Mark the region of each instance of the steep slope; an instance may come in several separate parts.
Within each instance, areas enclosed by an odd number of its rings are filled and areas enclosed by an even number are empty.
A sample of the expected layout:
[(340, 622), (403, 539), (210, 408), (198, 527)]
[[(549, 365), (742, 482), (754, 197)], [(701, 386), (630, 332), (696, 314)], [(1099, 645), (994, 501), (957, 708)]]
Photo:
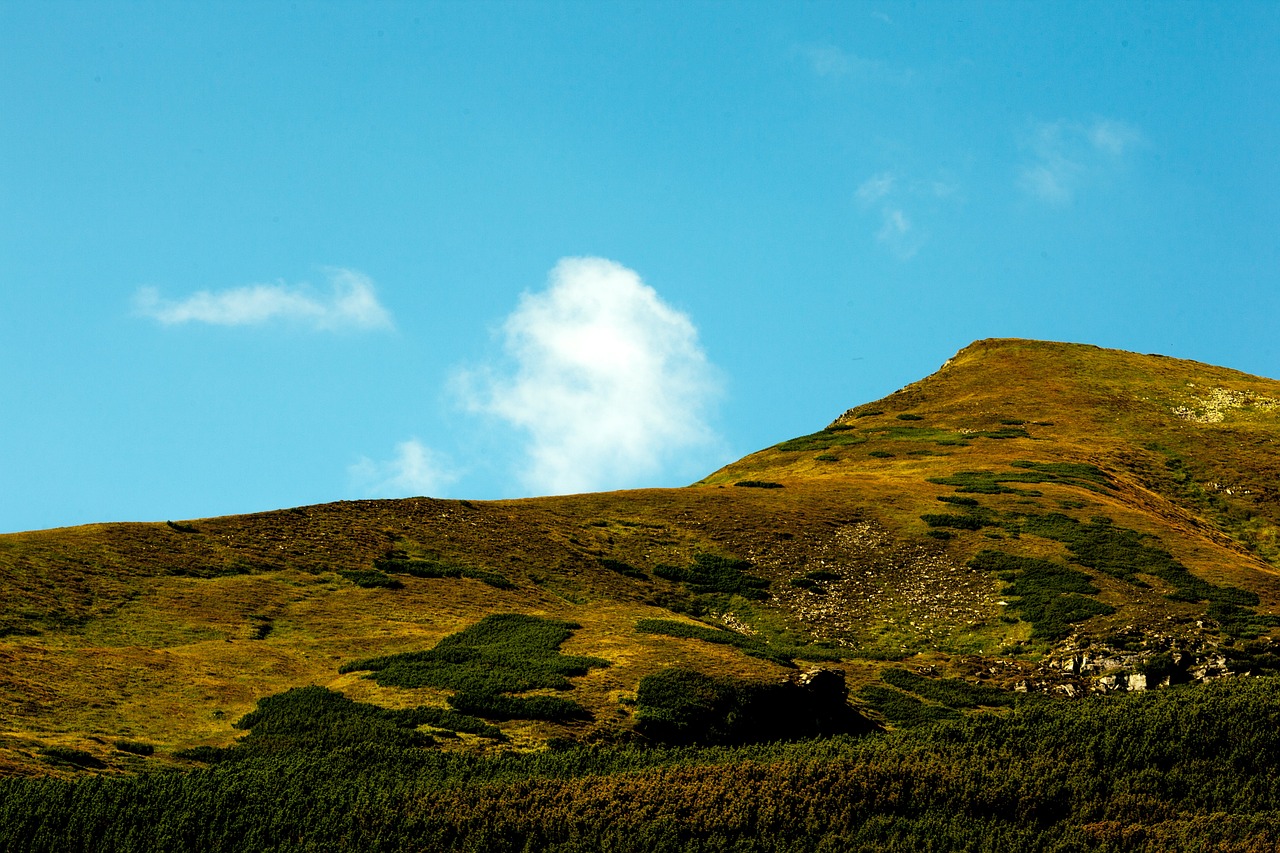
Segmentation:
[[(243, 733), (233, 726), (264, 697), (313, 683), (386, 708), (443, 707), (461, 691), (438, 685), (399, 687), (354, 664), (431, 648), (497, 614), (525, 614), (571, 625), (560, 653), (601, 659), (557, 688), (535, 688), (523, 696), (571, 697), (591, 715), (555, 719), (491, 716), (510, 740), (503, 746), (465, 732), (447, 743), (485, 749), (535, 746), (553, 737), (610, 739), (629, 736), (639, 681), (671, 664), (712, 676), (777, 680), (798, 667), (840, 660), (858, 704), (892, 724), (903, 701), (943, 708), (930, 696), (957, 677), (1002, 688), (1072, 694), (1204, 679), (1229, 671), (1273, 671), (1278, 662), (1271, 640), (1280, 610), (1280, 383), (1221, 368), (1077, 345), (994, 339), (966, 347), (933, 375), (879, 401), (850, 409), (825, 429), (755, 453), (690, 487), (497, 502), (431, 500), (360, 501), (182, 523), (105, 525), (0, 536), (0, 773), (79, 772), (48, 757), (76, 749), (116, 771), (173, 763), (184, 748), (228, 745)], [(150, 758), (128, 745), (156, 747)]]

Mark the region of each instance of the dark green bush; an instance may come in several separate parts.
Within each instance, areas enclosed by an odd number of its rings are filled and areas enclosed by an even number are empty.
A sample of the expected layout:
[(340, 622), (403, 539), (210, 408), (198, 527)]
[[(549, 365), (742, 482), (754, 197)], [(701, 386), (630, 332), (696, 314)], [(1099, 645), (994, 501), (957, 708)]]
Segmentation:
[(815, 433), (795, 438), (776, 445), (775, 449), (786, 452), (815, 451), (822, 451), (833, 447), (857, 445), (866, 442), (867, 436), (859, 434), (851, 425), (835, 425)]
[(1014, 705), (1015, 694), (990, 686), (968, 682), (960, 679), (928, 677), (899, 668), (889, 668), (881, 673), (882, 680), (900, 689), (954, 708), (972, 709), (982, 706), (995, 707)]
[(374, 570), (345, 570), (337, 572), (339, 575), (356, 585), (363, 588), (375, 588), (398, 589), (404, 587), (401, 582), (380, 571)]
[(573, 623), (521, 614), (496, 614), (488, 617), (460, 632), (445, 637), (431, 650), (372, 658), (343, 665), (341, 672), (368, 671), (378, 684), (411, 688), (429, 686), (457, 691), (451, 705), (465, 713), (465, 707), (497, 709), (500, 715), (491, 718), (505, 720), (516, 707), (535, 709), (552, 706), (546, 703), (522, 705), (518, 703), (499, 704), (486, 698), (539, 689), (569, 690), (572, 686), (568, 678), (585, 675), (592, 668), (607, 666), (608, 662), (600, 658), (562, 655), (558, 648), (579, 626)]
[(585, 708), (575, 701), (558, 697), (544, 696), (519, 697), (501, 694), (464, 692), (449, 697), (448, 701), (451, 707), (464, 714), (496, 720), (533, 719), (563, 722), (590, 719), (591, 715)]
[(172, 755), (180, 760), (198, 762), (208, 764), (216, 764), (236, 757), (230, 748), (222, 748), (206, 745), (200, 745), (193, 747), (175, 751)]
[(714, 593), (736, 594), (749, 599), (762, 600), (770, 597), (766, 590), (770, 583), (767, 579), (746, 573), (753, 565), (746, 560), (709, 554), (697, 554), (691, 566), (683, 567), (660, 564), (654, 568), (654, 574), (666, 579), (686, 584), (692, 592), (703, 594)]
[(953, 505), (969, 507), (978, 507), (980, 504), (976, 499), (967, 497), (955, 496), (938, 496), (936, 500)]
[(1031, 624), (1033, 637), (1056, 641), (1069, 635), (1073, 624), (1094, 616), (1114, 613), (1114, 608), (1087, 596), (1096, 595), (1099, 591), (1087, 574), (1055, 562), (984, 549), (969, 562), (974, 568), (994, 573), (1008, 584), (1004, 592), (1014, 599), (1009, 606)]
[(761, 638), (748, 636), (734, 631), (706, 625), (697, 625), (674, 620), (648, 618), (637, 621), (636, 628), (637, 632), (692, 639), (724, 645), (734, 646), (750, 656), (766, 659), (785, 666), (794, 666), (793, 657), (789, 652), (795, 650), (774, 648)]
[(625, 562), (610, 558), (602, 558), (598, 561), (602, 567), (634, 579), (643, 580), (649, 580), (648, 575), (641, 570), (636, 568)]
[(877, 711), (892, 725), (898, 728), (908, 728), (928, 725), (942, 721), (958, 719), (960, 715), (957, 710), (943, 705), (926, 703), (919, 698), (878, 684), (868, 684), (858, 691), (858, 698)]
[(903, 413), (896, 416), (897, 420), (910, 421), (921, 421), (925, 419), (923, 417), (912, 413)]
[[(1023, 483), (1027, 484), (1056, 483), (1084, 488), (1096, 492), (1102, 492), (1113, 487), (1106, 474), (1094, 466), (1074, 463), (1038, 463), (1018, 460), (1011, 465), (1022, 470), (1015, 472), (967, 471), (944, 477), (930, 478), (928, 482), (956, 487), (960, 493), (991, 494), (1018, 494), (1038, 496), (1040, 492), (1010, 487), (1006, 483)], [(991, 438), (1022, 437), (1010, 434), (981, 433), (976, 435)]]
[(694, 624), (673, 620), (648, 618), (637, 621), (636, 628), (637, 632), (692, 639), (736, 647), (748, 655), (771, 661), (784, 666), (793, 667), (795, 659), (815, 661), (840, 661), (843, 657), (840, 652), (830, 647), (810, 645), (775, 645), (760, 637), (750, 636), (718, 627)]
[(863, 733), (873, 730), (873, 725), (848, 705), (843, 672), (823, 670), (808, 681), (764, 682), (712, 677), (687, 668), (667, 668), (641, 680), (637, 693), (637, 730), (655, 740), (676, 744), (736, 744), (808, 738), (825, 735)]
[(733, 483), (733, 485), (739, 487), (773, 489), (783, 488), (783, 484), (775, 482), (756, 480), (744, 480)]
[(991, 524), (982, 518), (975, 515), (936, 514), (925, 514), (919, 517), (929, 526), (935, 528), (950, 528), (968, 530), (978, 530)]
[(1060, 512), (1044, 515), (1029, 515), (1022, 518), (1020, 526), (1024, 532), (1063, 542), (1077, 563), (1137, 585), (1145, 585), (1138, 575), (1147, 575), (1159, 578), (1174, 588), (1168, 598), (1190, 602), (1209, 601), (1207, 615), (1219, 624), (1220, 629), (1229, 636), (1255, 637), (1280, 623), (1277, 617), (1256, 613), (1251, 608), (1259, 604), (1258, 596), (1250, 591), (1212, 584), (1192, 574), (1153, 538), (1131, 529), (1120, 527), (1101, 517), (1083, 523)]
[(790, 579), (789, 583), (791, 586), (807, 590), (813, 593), (821, 595), (826, 593), (819, 582), (807, 577), (798, 577)]
[(869, 456), (875, 458), (894, 458), (895, 454), (885, 451), (875, 450), (868, 453)]
[(476, 580), (499, 589), (510, 589), (516, 587), (507, 577), (495, 572), (431, 559), (409, 558), (401, 552), (392, 550), (387, 556), (375, 560), (375, 569), (394, 574), (406, 574), (413, 577), (430, 579), (451, 578), (467, 578)]
[(154, 752), (154, 747), (152, 744), (127, 740), (119, 740), (114, 743), (115, 748), (120, 751), (141, 756), (151, 756)]
[(86, 769), (105, 769), (107, 764), (88, 752), (83, 750), (67, 747), (52, 746), (39, 749), (37, 754), (48, 762), (67, 764)]

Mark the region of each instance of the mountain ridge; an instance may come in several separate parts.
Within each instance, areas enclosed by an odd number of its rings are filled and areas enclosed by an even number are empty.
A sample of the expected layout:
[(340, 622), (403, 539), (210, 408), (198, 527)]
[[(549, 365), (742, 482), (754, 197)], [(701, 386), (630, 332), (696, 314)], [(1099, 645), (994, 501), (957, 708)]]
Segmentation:
[[(1062, 695), (1123, 690), (1270, 669), (1280, 605), (1280, 403), (1280, 382), (1190, 361), (1071, 344), (993, 338), (969, 345), (932, 374), (884, 398), (850, 408), (821, 430), (752, 453), (690, 486), (489, 502), (425, 498), (342, 502), (237, 516), (154, 523), (118, 523), (0, 535), (0, 577), (9, 603), (0, 616), (0, 774), (69, 773), (39, 758), (41, 748), (88, 750), (117, 772), (176, 761), (183, 750), (236, 743), (234, 723), (267, 696), (312, 683), (391, 709), (448, 702), (448, 689), (387, 687), (344, 667), (353, 661), (426, 649), (488, 616), (517, 612), (576, 624), (563, 651), (610, 662), (575, 679), (570, 693), (592, 716), (569, 722), (515, 719), (500, 723), (512, 749), (530, 749), (557, 738), (621, 738), (633, 730), (635, 689), (643, 678), (672, 663), (719, 677), (778, 679), (792, 666), (826, 666), (838, 658), (860, 710), (894, 724), (876, 698), (882, 674), (896, 667), (1000, 688)], [(109, 748), (118, 739), (143, 740), (159, 747), (147, 760)], [(497, 748), (464, 733), (457, 743), (475, 749)]]

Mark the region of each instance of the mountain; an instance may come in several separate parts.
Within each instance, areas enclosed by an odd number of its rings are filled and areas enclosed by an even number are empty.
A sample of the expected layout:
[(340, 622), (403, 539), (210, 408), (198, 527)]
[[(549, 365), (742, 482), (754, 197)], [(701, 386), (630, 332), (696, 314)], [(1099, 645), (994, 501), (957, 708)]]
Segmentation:
[[(446, 750), (519, 751), (572, 742), (622, 743), (640, 733), (658, 738), (683, 711), (660, 704), (676, 694), (706, 696), (706, 714), (732, 685), (752, 685), (754, 709), (784, 705), (765, 685), (811, 692), (815, 671), (840, 669), (845, 679), (812, 707), (850, 691), (854, 717), (821, 726), (908, 728), (916, 718), (991, 713), (1013, 695), (1060, 697), (1123, 692), (1277, 671), (1280, 603), (1280, 382), (1194, 362), (1073, 344), (985, 339), (964, 348), (930, 377), (837, 416), (826, 428), (761, 450), (687, 487), (489, 502), (422, 498), (334, 503), (251, 515), (153, 524), (107, 524), (0, 536), (0, 775), (64, 777), (190, 766), (237, 742), (273, 697), (312, 685), (317, 709), (337, 695), (427, 728)], [(716, 725), (671, 730), (689, 738), (752, 739)], [(947, 700), (969, 688), (979, 700)]]

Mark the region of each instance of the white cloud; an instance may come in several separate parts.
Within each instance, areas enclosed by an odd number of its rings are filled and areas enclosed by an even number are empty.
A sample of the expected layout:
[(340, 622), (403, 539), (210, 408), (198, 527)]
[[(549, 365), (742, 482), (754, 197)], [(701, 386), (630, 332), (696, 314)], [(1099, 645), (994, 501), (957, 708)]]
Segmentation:
[(393, 327), (390, 315), (378, 301), (373, 283), (367, 276), (351, 269), (329, 269), (329, 293), (317, 295), (308, 284), (291, 286), (284, 283), (251, 285), (220, 291), (199, 291), (185, 298), (175, 300), (163, 298), (155, 288), (143, 287), (135, 294), (134, 305), (136, 311), (165, 325), (175, 325), (193, 322), (227, 326), (259, 325), (274, 321), (301, 323), (321, 331), (386, 329)]
[(855, 192), (855, 200), (869, 216), (874, 215), (877, 223), (874, 232), (876, 242), (901, 260), (911, 259), (926, 243), (926, 230), (917, 226), (916, 222), (920, 215), (936, 218), (945, 207), (963, 202), (960, 185), (954, 181), (941, 179), (921, 180), (908, 177), (904, 179), (892, 172), (884, 171), (871, 176), (862, 183)]
[(915, 255), (924, 241), (916, 231), (912, 222), (902, 210), (895, 208), (887, 208), (882, 211), (882, 224), (876, 235), (876, 240), (902, 259), (907, 259)]
[(1096, 121), (1088, 130), (1089, 139), (1094, 148), (1109, 155), (1117, 157), (1121, 156), (1128, 150), (1139, 144), (1143, 141), (1142, 134), (1135, 128), (1122, 122), (1102, 119)]
[(833, 76), (837, 77), (847, 75), (855, 69), (858, 59), (837, 47), (826, 45), (806, 47), (805, 52), (813, 72), (820, 76)]
[(891, 193), (894, 187), (894, 177), (891, 173), (883, 172), (869, 178), (861, 184), (856, 192), (856, 199), (863, 205), (869, 205), (883, 198)]
[(915, 76), (910, 69), (896, 68), (878, 60), (865, 58), (836, 46), (826, 44), (802, 46), (798, 48), (814, 74), (820, 77), (837, 78), (855, 77), (861, 80), (878, 82), (901, 86), (910, 84)]
[(443, 489), (457, 480), (457, 475), (451, 470), (447, 458), (420, 443), (416, 438), (397, 444), (395, 458), (380, 462), (364, 457), (347, 469), (356, 488), (368, 497), (399, 497), (423, 495), (439, 495)]
[(523, 484), (537, 494), (566, 493), (641, 485), (681, 453), (712, 443), (716, 438), (704, 417), (719, 389), (715, 372), (698, 343), (696, 328), (687, 316), (669, 306), (634, 271), (602, 257), (563, 258), (552, 271), (546, 291), (524, 294), (502, 327), (505, 349), (513, 363), (506, 373), (489, 369), (459, 373), (457, 385), (470, 409), (491, 414), (528, 433)]
[(1089, 123), (1061, 120), (1036, 124), (1027, 146), (1032, 157), (1019, 168), (1018, 183), (1023, 190), (1047, 203), (1059, 206), (1069, 204), (1088, 184), (1115, 169), (1127, 154), (1144, 141), (1141, 132), (1132, 126), (1116, 120), (1099, 118)]

